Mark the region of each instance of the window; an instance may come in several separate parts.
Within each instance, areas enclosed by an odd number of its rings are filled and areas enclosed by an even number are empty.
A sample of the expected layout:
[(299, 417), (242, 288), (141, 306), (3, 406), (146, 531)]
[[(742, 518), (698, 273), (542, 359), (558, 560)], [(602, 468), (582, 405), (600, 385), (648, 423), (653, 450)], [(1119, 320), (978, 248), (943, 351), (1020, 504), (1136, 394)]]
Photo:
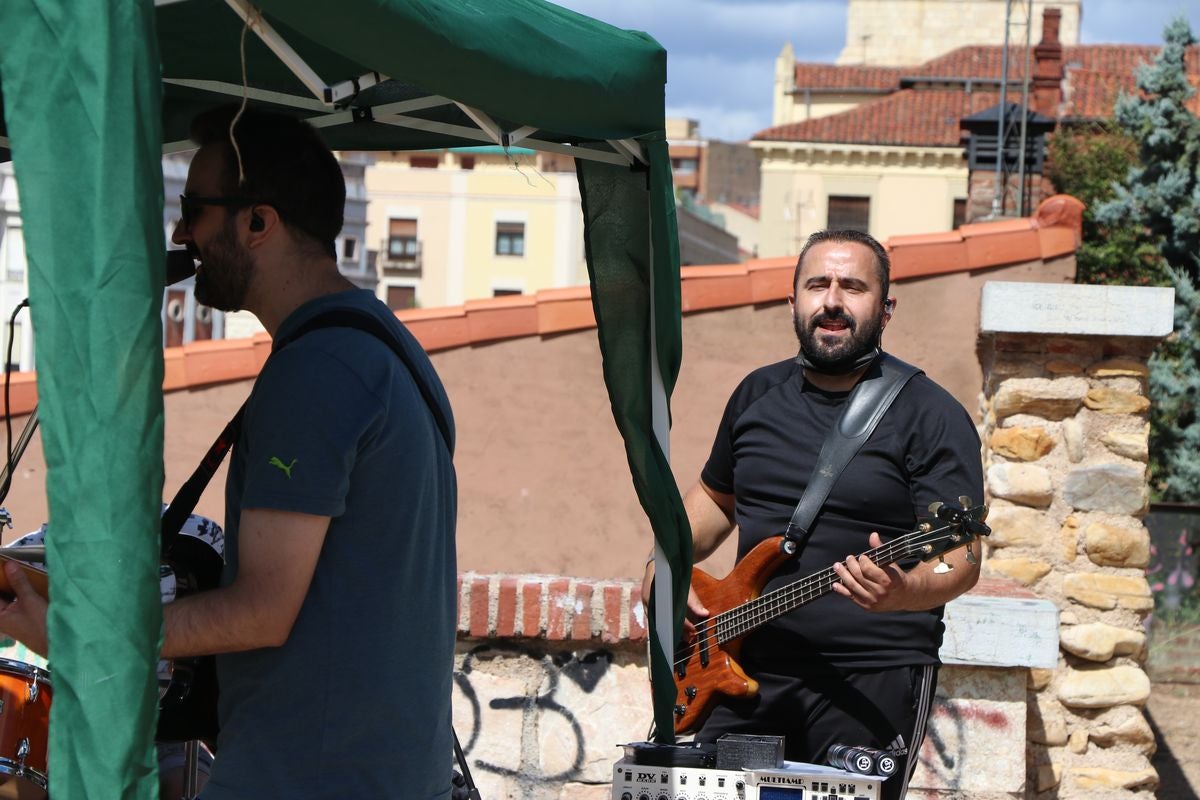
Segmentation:
[(417, 219), (398, 219), (394, 218), (389, 220), (389, 228), (387, 244), (387, 261), (415, 261), (419, 251), (417, 236)]
[(830, 196), (828, 200), (827, 229), (850, 229), (869, 233), (870, 203), (870, 197), (844, 196)]
[(409, 164), (411, 168), (420, 169), (437, 169), (439, 162), (439, 158), (434, 155), (413, 155), (409, 157)]
[(342, 248), (341, 259), (345, 262), (352, 262), (356, 260), (357, 256), (357, 237), (345, 236), (342, 241)]
[(493, 291), (493, 297), (498, 297), (518, 295), (523, 294), (522, 290), (518, 289), (504, 288), (495, 288)]
[(390, 309), (395, 310), (402, 310), (414, 308), (416, 304), (415, 297), (415, 287), (407, 286), (389, 286), (387, 289), (387, 304)]
[(475, 167), (475, 157), (472, 155), (464, 155), (460, 157), (460, 168), (463, 170), (473, 170)]
[(967, 206), (967, 200), (964, 198), (955, 198), (953, 204), (952, 229), (957, 229), (966, 222)]
[(498, 222), (496, 228), (496, 234), (495, 255), (524, 256), (524, 249), (525, 227), (524, 223)]
[(696, 173), (698, 166), (698, 160), (694, 158), (671, 158), (673, 171), (677, 174), (684, 175), (691, 175)]

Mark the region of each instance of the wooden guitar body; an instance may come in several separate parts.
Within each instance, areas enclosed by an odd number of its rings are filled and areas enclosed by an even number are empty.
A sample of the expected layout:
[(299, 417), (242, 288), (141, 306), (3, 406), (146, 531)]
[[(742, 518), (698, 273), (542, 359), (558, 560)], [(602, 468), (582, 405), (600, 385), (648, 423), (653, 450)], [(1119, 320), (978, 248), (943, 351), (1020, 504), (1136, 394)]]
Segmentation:
[(677, 734), (693, 733), (706, 718), (720, 695), (735, 697), (752, 696), (758, 692), (758, 684), (745, 673), (737, 661), (740, 653), (741, 639), (719, 642), (717, 615), (757, 598), (766, 582), (791, 555), (784, 547), (784, 536), (776, 536), (765, 540), (753, 548), (724, 579), (717, 579), (697, 568), (693, 568), (692, 587), (700, 601), (710, 612), (709, 619), (697, 622), (696, 642), (678, 645), (675, 656), (675, 680), (677, 688), (675, 711), (675, 730)]
[[(729, 576), (719, 581), (699, 569), (693, 569), (692, 588), (710, 616), (696, 623), (696, 640), (678, 645), (675, 652), (674, 675), (677, 691), (673, 727), (678, 735), (697, 731), (720, 695), (742, 698), (756, 694), (759, 687), (737, 663), (743, 635), (831, 591), (841, 580), (831, 566), (762, 595), (763, 586), (795, 552), (795, 544), (781, 535), (761, 541), (736, 566)], [(937, 502), (928, 507), (934, 521), (920, 523), (914, 531), (863, 553), (880, 567), (908, 558), (930, 561), (955, 548), (967, 547), (967, 562), (978, 563), (969, 545), (991, 531), (984, 523), (987, 506), (970, 507), (969, 498), (959, 497), (960, 509)]]

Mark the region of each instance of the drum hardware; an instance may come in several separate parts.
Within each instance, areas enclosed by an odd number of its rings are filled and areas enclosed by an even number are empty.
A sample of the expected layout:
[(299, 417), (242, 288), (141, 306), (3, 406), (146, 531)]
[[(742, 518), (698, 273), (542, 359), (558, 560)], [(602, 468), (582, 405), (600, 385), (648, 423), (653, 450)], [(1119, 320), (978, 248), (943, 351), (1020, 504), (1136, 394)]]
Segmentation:
[(185, 745), (184, 782), (183, 794), (181, 800), (193, 800), (199, 792), (198, 778), (199, 754), (200, 741), (196, 740), (189, 740)]

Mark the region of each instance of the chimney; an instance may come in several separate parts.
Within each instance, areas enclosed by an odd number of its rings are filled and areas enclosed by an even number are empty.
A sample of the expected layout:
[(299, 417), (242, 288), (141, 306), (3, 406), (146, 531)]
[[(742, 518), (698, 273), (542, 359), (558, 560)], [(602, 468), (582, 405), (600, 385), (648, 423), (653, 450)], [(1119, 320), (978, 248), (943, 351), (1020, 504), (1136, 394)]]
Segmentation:
[(1043, 26), (1042, 39), (1033, 49), (1035, 64), (1032, 80), (1033, 93), (1032, 110), (1051, 119), (1057, 120), (1062, 99), (1063, 65), (1063, 48), (1059, 38), (1059, 32), (1062, 13), (1060, 8), (1045, 8), (1043, 14)]

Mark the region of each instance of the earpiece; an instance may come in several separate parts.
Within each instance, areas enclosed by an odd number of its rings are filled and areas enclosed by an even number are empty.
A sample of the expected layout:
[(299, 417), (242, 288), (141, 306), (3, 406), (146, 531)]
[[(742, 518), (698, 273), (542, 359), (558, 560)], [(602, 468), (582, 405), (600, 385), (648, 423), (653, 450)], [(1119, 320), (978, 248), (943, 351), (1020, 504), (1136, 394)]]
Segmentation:
[(888, 299), (883, 302), (884, 311), (888, 313), (892, 312), (894, 305), (894, 300)]
[(249, 225), (249, 229), (253, 232), (260, 232), (264, 229), (265, 224), (261, 216), (254, 212), (252, 212)]

